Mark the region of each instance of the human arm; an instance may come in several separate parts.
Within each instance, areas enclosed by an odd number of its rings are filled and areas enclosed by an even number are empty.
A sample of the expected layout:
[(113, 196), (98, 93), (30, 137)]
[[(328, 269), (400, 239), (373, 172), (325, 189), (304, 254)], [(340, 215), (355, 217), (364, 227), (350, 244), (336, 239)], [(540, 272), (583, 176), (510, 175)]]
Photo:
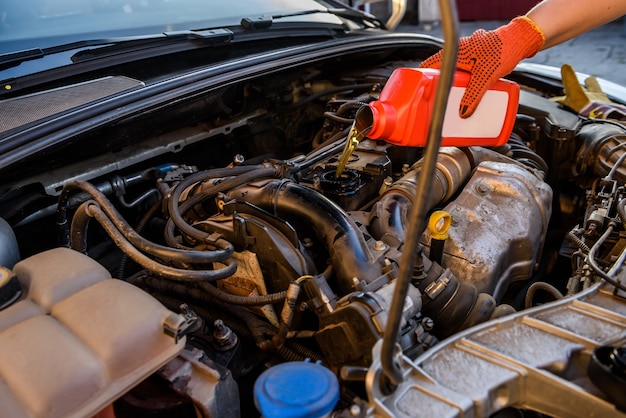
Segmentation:
[(544, 0), (531, 9), (526, 15), (543, 31), (545, 42), (541, 49), (545, 49), (559, 44), (620, 17), (626, 14), (626, 0)]
[[(514, 18), (511, 22), (492, 31), (479, 30), (470, 36), (459, 39), (458, 68), (471, 73), (471, 78), (460, 104), (459, 115), (464, 118), (471, 116), (489, 87), (500, 78), (510, 73), (521, 60), (534, 56), (538, 51), (555, 45), (626, 14), (626, 0), (544, 0), (529, 11), (526, 16)], [(421, 63), (423, 68), (440, 68), (442, 56), (441, 51)]]

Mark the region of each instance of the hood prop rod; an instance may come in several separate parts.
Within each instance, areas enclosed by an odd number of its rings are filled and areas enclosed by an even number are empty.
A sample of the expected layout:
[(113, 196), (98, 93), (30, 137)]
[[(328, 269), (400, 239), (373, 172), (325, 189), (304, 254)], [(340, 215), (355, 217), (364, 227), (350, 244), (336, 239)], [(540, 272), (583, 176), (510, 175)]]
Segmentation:
[(403, 374), (398, 357), (402, 355), (402, 350), (397, 342), (400, 329), (402, 313), (417, 256), (421, 256), (419, 239), (426, 226), (427, 204), (429, 202), (430, 188), (429, 182), (433, 176), (441, 143), (442, 127), (450, 89), (456, 67), (459, 26), (456, 8), (452, 0), (439, 0), (444, 41), (445, 45), (440, 73), (435, 91), (435, 99), (431, 123), (428, 134), (422, 169), (418, 175), (417, 184), (417, 190), (410, 214), (406, 241), (403, 247), (398, 277), (388, 315), (388, 319), (384, 334), (381, 355), (381, 363), (383, 374), (381, 391), (391, 393), (403, 380)]

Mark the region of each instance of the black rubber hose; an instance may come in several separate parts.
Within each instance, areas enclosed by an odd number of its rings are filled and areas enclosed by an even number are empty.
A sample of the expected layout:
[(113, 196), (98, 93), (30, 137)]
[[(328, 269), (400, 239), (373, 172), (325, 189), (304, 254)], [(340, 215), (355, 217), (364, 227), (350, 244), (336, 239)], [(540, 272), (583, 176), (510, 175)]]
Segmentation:
[(143, 252), (167, 261), (175, 260), (181, 262), (200, 264), (210, 263), (216, 261), (223, 261), (232, 256), (233, 248), (231, 244), (224, 240), (221, 240), (218, 245), (221, 249), (208, 251), (202, 251), (184, 250), (160, 245), (152, 242), (144, 238), (128, 224), (117, 210), (106, 197), (93, 185), (87, 182), (81, 181), (70, 181), (65, 186), (59, 199), (58, 210), (59, 216), (58, 221), (66, 221), (67, 204), (70, 190), (76, 189), (84, 191), (94, 199), (116, 228), (134, 247)]
[[(162, 205), (162, 200), (157, 200), (150, 208), (142, 217), (134, 228), (137, 233), (141, 235), (149, 220), (153, 217), (156, 212)], [(123, 252), (119, 262), (117, 273), (117, 278), (122, 279), (126, 277), (126, 271), (128, 263), (129, 257)]]
[(512, 155), (512, 159), (513, 159), (527, 166), (541, 171), (545, 177), (549, 170), (548, 164), (535, 152), (529, 147), (519, 135), (515, 133), (511, 135), (507, 144), (510, 148)]
[(346, 102), (339, 106), (337, 110), (336, 114), (340, 116), (344, 116), (348, 111), (353, 110), (357, 110), (363, 106), (367, 105), (367, 103), (362, 101), (348, 101), (350, 102)]
[[(217, 170), (196, 173), (183, 180), (174, 187), (168, 200), (168, 210), (170, 218), (166, 226), (166, 241), (171, 245), (181, 246), (173, 237), (175, 228), (196, 240), (203, 242), (209, 241), (211, 244), (211, 234), (200, 230), (187, 223), (183, 217), (186, 212), (194, 206), (204, 200), (216, 194), (258, 179), (279, 175), (276, 167), (260, 166), (241, 166), (229, 169)], [(215, 173), (223, 174), (227, 172), (226, 176), (236, 176), (212, 186), (206, 190), (187, 199), (179, 207), (179, 202), (183, 192), (189, 187), (196, 183), (217, 177)]]
[(329, 95), (337, 93), (346, 91), (359, 90), (371, 89), (375, 83), (360, 83), (362, 84), (344, 85), (336, 86), (314, 94), (303, 99), (298, 102), (288, 106), (283, 109), (286, 110), (291, 110), (309, 103), (313, 101)]
[(274, 345), (279, 348), (284, 345), (287, 334), (290, 329), (293, 318), (296, 310), (296, 306), (300, 291), (300, 285), (295, 281), (290, 283), (287, 292), (282, 311), (280, 316), (281, 320), (277, 331), (273, 338)]
[(574, 243), (579, 249), (586, 253), (588, 253), (590, 249), (590, 247), (571, 231), (569, 231), (567, 235), (566, 235), (568, 239)]
[(529, 287), (526, 293), (525, 298), (525, 308), (528, 309), (533, 307), (533, 301), (535, 293), (539, 290), (542, 290), (548, 293), (556, 300), (562, 299), (563, 297), (562, 293), (556, 288), (550, 284), (545, 282), (535, 282)]
[(358, 226), (350, 216), (332, 201), (314, 190), (289, 181), (273, 181), (260, 188), (241, 188), (232, 191), (229, 196), (235, 199), (242, 198), (255, 205), (282, 219), (292, 222), (299, 222), (312, 228), (317, 237), (323, 242), (329, 253), (338, 285), (339, 292), (344, 295), (353, 291), (353, 277), (368, 283), (378, 278), (382, 274)]
[(139, 279), (129, 279), (132, 284), (132, 280), (140, 280), (146, 286), (163, 293), (173, 293), (183, 295), (190, 298), (207, 303), (214, 303), (216, 299), (222, 302), (242, 306), (260, 306), (270, 304), (279, 303), (283, 301), (286, 295), (286, 291), (266, 295), (250, 296), (243, 296), (233, 295), (222, 291), (209, 283), (197, 283), (198, 287), (193, 287), (170, 281), (160, 279), (150, 276), (143, 276)]
[(190, 270), (174, 268), (160, 263), (148, 257), (135, 248), (123, 235), (97, 204), (92, 201), (87, 201), (78, 208), (72, 223), (71, 248), (86, 254), (87, 244), (87, 228), (90, 218), (96, 219), (118, 247), (134, 261), (144, 268), (157, 276), (176, 281), (185, 282), (202, 282), (219, 280), (230, 276), (235, 272), (237, 267), (235, 262), (231, 259), (223, 261), (226, 267), (216, 270)]
[(335, 122), (346, 124), (351, 124), (353, 121), (353, 119), (340, 116), (335, 113), (328, 111), (324, 113), (324, 117), (331, 120)]

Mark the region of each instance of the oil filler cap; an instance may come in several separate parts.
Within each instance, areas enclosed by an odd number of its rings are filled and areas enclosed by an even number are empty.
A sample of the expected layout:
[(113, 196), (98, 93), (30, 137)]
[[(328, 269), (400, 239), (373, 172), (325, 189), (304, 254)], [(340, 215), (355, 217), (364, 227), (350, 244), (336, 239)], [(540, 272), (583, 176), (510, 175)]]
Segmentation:
[(0, 267), (0, 310), (4, 309), (10, 305), (16, 300), (18, 299), (22, 292), (21, 286), (18, 280), (16, 275), (10, 270), (4, 267)]
[(339, 395), (339, 385), (336, 376), (328, 369), (319, 363), (313, 363), (308, 360), (301, 362), (292, 362), (282, 363), (271, 368), (262, 373), (256, 381), (254, 388), (255, 405), (264, 418), (319, 418), (327, 416), (333, 409), (338, 401)]

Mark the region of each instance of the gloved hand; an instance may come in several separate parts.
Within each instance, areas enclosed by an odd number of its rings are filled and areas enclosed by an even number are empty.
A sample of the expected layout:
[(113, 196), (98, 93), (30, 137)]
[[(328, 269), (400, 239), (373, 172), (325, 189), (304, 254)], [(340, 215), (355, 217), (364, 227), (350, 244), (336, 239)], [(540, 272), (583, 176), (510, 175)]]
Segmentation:
[(626, 107), (611, 101), (607, 95), (602, 90), (596, 78), (592, 76), (585, 78), (585, 89), (581, 85), (572, 66), (568, 64), (564, 64), (561, 68), (561, 74), (565, 92), (565, 96), (557, 97), (553, 100), (566, 106), (575, 111), (579, 114), (589, 118), (610, 119), (626, 121)]
[[(492, 31), (478, 30), (468, 37), (464, 37), (459, 40), (459, 47), (457, 63), (457, 68), (472, 73), (468, 86), (460, 104), (459, 114), (463, 119), (472, 115), (486, 91), (500, 78), (510, 73), (522, 59), (534, 56), (540, 49), (545, 41), (543, 33), (529, 18), (522, 16), (514, 19), (509, 23)], [(442, 59), (442, 50), (421, 63), (421, 68), (440, 68)]]

